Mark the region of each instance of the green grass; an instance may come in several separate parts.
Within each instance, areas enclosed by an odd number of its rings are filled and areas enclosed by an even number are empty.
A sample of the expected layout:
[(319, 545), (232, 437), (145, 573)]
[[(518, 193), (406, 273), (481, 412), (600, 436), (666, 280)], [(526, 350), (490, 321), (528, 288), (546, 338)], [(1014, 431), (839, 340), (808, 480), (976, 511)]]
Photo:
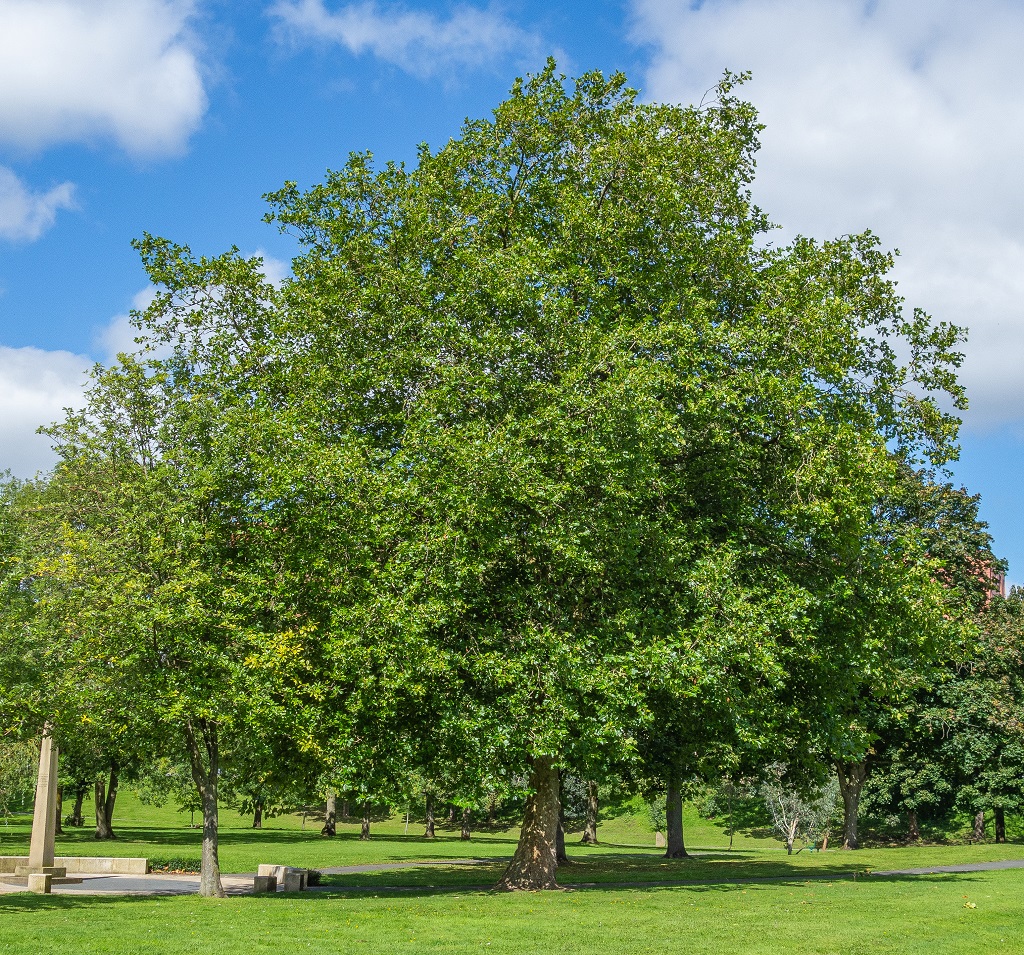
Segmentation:
[[(220, 856), (223, 870), (229, 872), (254, 871), (259, 864), (268, 862), (317, 868), (379, 862), (398, 862), (407, 860), (510, 857), (519, 833), (515, 828), (502, 832), (475, 832), (470, 842), (459, 840), (458, 830), (439, 827), (437, 840), (422, 839), (423, 824), (412, 819), (406, 832), (404, 817), (372, 822), (370, 842), (358, 840), (360, 824), (356, 820), (338, 823), (338, 837), (331, 841), (320, 836), (321, 821), (309, 816), (304, 827), (300, 815), (288, 815), (266, 820), (262, 830), (252, 830), (250, 819), (232, 810), (221, 811)], [(144, 857), (159, 860), (199, 858), (202, 832), (189, 826), (190, 816), (171, 807), (144, 806), (128, 791), (118, 798), (114, 822), (117, 840), (98, 842), (92, 838), (94, 826), (66, 830), (57, 840), (57, 855), (99, 855)], [(653, 848), (654, 838), (644, 820), (626, 812), (602, 823), (599, 834), (609, 851), (635, 851), (639, 848)], [(725, 847), (729, 839), (720, 828), (701, 818), (688, 806), (686, 817), (686, 835), (690, 846)], [(0, 829), (0, 855), (27, 854), (31, 819), (27, 815)], [(735, 846), (749, 848), (782, 847), (776, 840), (737, 835)], [(84, 815), (89, 820), (92, 806), (86, 802)]]
[[(373, 862), (401, 863), (429, 859), (477, 858), (485, 862), (471, 867), (416, 868), (328, 877), (334, 885), (316, 893), (227, 899), (0, 896), (0, 950), (5, 955), (36, 953), (243, 953), (253, 955), (266, 951), (377, 952), (602, 953), (818, 953), (823, 954), (1024, 952), (1024, 870), (903, 878), (848, 878), (853, 870), (907, 868), (1024, 857), (1022, 844), (881, 848), (787, 856), (776, 840), (744, 836), (730, 852), (723, 830), (687, 812), (687, 846), (716, 850), (684, 860), (665, 861), (642, 819), (626, 813), (601, 824), (602, 845), (586, 848), (569, 839), (571, 863), (558, 873), (566, 888), (595, 882), (598, 888), (557, 893), (503, 895), (471, 888), (493, 884), (514, 848), (516, 832), (476, 833), (468, 843), (446, 830), (434, 842), (421, 839), (422, 825), (398, 819), (374, 822), (371, 842), (359, 842), (357, 823), (342, 824), (338, 839), (322, 839), (318, 822), (291, 816), (271, 820), (258, 832), (235, 812), (222, 815), (222, 860), (225, 871), (251, 871), (262, 861), (318, 868)], [(127, 793), (118, 801), (116, 842), (95, 843), (89, 829), (70, 832), (58, 842), (58, 854), (111, 854), (184, 859), (197, 857), (201, 835), (176, 811), (143, 806)], [(27, 852), (28, 819), (0, 828), (0, 854)], [(652, 883), (685, 880), (706, 883), (662, 888)], [(734, 880), (772, 878), (775, 882), (740, 884)]]
[(381, 896), (321, 893), (301, 896), (251, 897), (216, 901), (194, 898), (128, 899), (15, 896), (0, 897), (0, 937), (5, 955), (124, 953), (194, 953), (329, 952), (558, 953), (562, 955), (635, 955), (664, 952), (845, 955), (900, 952), (934, 955), (1024, 952), (1024, 872), (1009, 871), (938, 877), (690, 888), (617, 890), (512, 895), (464, 892), (442, 895)]

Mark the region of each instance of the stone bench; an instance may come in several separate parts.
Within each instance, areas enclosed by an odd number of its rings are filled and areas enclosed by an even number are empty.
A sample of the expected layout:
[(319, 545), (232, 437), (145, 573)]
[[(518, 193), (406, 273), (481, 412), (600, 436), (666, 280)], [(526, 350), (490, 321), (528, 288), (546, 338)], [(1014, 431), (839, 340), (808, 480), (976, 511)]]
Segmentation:
[(276, 891), (279, 887), (285, 892), (301, 891), (307, 889), (308, 877), (308, 870), (300, 868), (278, 865), (262, 864), (259, 865), (254, 887), (254, 892), (269, 892)]
[[(64, 869), (67, 874), (146, 875), (149, 871), (148, 859), (142, 858), (95, 857), (76, 856), (74, 857), (58, 857), (54, 859), (53, 869)], [(27, 869), (29, 861), (28, 856), (0, 856), (0, 874), (15, 874), (20, 869)]]

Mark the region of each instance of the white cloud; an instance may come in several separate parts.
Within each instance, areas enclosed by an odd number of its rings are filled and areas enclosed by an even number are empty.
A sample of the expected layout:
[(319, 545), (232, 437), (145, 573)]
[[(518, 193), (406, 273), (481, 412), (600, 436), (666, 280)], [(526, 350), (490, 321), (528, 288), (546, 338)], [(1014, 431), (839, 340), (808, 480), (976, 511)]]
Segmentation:
[(9, 168), (0, 166), (0, 238), (15, 241), (34, 241), (54, 224), (58, 210), (74, 208), (74, 184), (67, 182), (58, 185), (46, 192), (34, 192)]
[(754, 197), (787, 231), (826, 236), (870, 228), (903, 253), (895, 273), (909, 302), (926, 308), (937, 317), (968, 325), (971, 331), (963, 377), (972, 400), (967, 424), (980, 428), (1024, 419), (1024, 382), (1018, 368), (1024, 349), (1024, 191), (1020, 187), (1020, 158), (1024, 153), (1024, 103), (1019, 84), (1019, 38), (1024, 35), (1024, 7), (1013, 0), (982, 0), (968, 5), (952, 0), (707, 0), (699, 5), (680, 0), (633, 0), (634, 38), (654, 48), (646, 85), (649, 96), (661, 101), (697, 101), (726, 68), (753, 71), (755, 77), (744, 93), (759, 109), (766, 126)]
[(280, 287), (286, 278), (291, 277), (291, 263), (277, 258), (258, 248), (253, 255), (262, 259), (263, 264), (262, 271), (267, 281), (276, 287)]
[(111, 137), (130, 152), (147, 154), (179, 151), (198, 125), (206, 109), (206, 98), (194, 43), (187, 26), (194, 11), (194, 0), (0, 0), (0, 141), (31, 149), (62, 142)]
[(64, 351), (48, 351), (32, 347), (14, 348), (0, 346), (0, 471), (10, 469), (16, 476), (27, 477), (53, 466), (56, 460), (48, 438), (35, 433), (37, 428), (62, 419), (64, 407), (81, 406), (84, 385), (91, 362), (87, 357)]
[[(114, 361), (119, 353), (135, 353), (138, 349), (135, 339), (139, 334), (139, 330), (132, 326), (129, 312), (115, 315), (95, 336), (95, 345), (101, 356), (101, 360), (108, 363)], [(150, 305), (156, 296), (154, 286), (147, 286), (133, 296), (131, 309), (143, 311)]]
[(354, 54), (368, 53), (418, 76), (424, 77), (458, 68), (483, 68), (510, 54), (534, 56), (539, 48), (539, 38), (524, 30), (495, 9), (462, 5), (454, 7), (447, 18), (393, 4), (381, 6), (371, 1), (341, 4), (335, 12), (328, 9), (323, 0), (278, 0), (270, 11), (280, 22), (281, 32), (294, 42), (315, 42), (340, 44)]

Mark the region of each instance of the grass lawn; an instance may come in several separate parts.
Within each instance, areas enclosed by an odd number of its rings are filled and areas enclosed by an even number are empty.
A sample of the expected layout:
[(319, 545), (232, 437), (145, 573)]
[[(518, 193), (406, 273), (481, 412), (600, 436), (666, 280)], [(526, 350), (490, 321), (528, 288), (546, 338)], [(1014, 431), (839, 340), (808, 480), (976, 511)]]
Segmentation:
[(512, 895), (468, 892), (440, 895), (377, 896), (334, 893), (207, 900), (195, 898), (129, 899), (50, 897), (22, 895), (0, 897), (0, 946), (6, 955), (122, 953), (246, 953), (308, 951), (332, 952), (557, 953), (561, 955), (664, 953), (815, 953), (821, 955), (857, 955), (861, 953), (985, 953), (1024, 952), (1024, 871), (913, 878), (669, 889), (643, 888)]
[[(0, 896), (0, 951), (5, 955), (45, 953), (246, 953), (297, 951), (573, 953), (915, 953), (1024, 952), (1024, 870), (904, 878), (850, 877), (850, 873), (1024, 857), (1024, 845), (930, 846), (787, 855), (776, 840), (738, 837), (731, 852), (722, 830), (687, 813), (687, 846), (706, 852), (686, 860), (664, 861), (643, 821), (626, 813), (601, 825), (601, 846), (583, 847), (569, 840), (571, 863), (558, 873), (565, 887), (596, 882), (597, 888), (557, 893), (504, 895), (472, 888), (493, 884), (514, 848), (516, 832), (477, 834), (467, 843), (450, 831), (431, 841), (421, 839), (422, 825), (396, 819), (374, 823), (371, 842), (359, 842), (357, 822), (341, 826), (334, 841), (319, 837), (319, 822), (289, 816), (271, 820), (258, 832), (235, 812), (222, 814), (222, 861), (225, 871), (252, 871), (260, 861), (322, 867), (367, 863), (466, 858), (484, 860), (478, 866), (399, 870), (327, 877), (328, 889), (315, 893), (227, 899)], [(58, 854), (144, 855), (152, 859), (198, 857), (200, 835), (179, 812), (142, 806), (127, 793), (118, 802), (115, 842), (95, 843), (90, 829), (73, 831), (58, 841)], [(27, 852), (28, 819), (0, 828), (0, 855)], [(711, 884), (657, 887), (652, 882), (698, 879)], [(776, 877), (772, 883), (720, 884), (730, 879)]]

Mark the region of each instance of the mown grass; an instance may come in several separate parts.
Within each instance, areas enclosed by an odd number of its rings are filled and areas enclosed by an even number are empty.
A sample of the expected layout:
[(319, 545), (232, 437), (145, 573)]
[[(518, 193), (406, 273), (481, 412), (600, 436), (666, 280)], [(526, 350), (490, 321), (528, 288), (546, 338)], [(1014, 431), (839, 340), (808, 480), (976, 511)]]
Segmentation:
[[(515, 829), (495, 832), (477, 830), (470, 841), (461, 841), (457, 829), (438, 824), (438, 839), (422, 839), (423, 823), (411, 818), (407, 829), (403, 816), (372, 822), (370, 842), (359, 841), (359, 821), (339, 822), (337, 839), (320, 837), (321, 820), (310, 815), (304, 825), (301, 815), (291, 814), (266, 820), (262, 830), (252, 830), (250, 819), (232, 810), (221, 811), (220, 854), (223, 871), (248, 872), (265, 862), (319, 868), (371, 863), (429, 859), (498, 858), (511, 857), (519, 831)], [(144, 806), (128, 791), (119, 796), (114, 822), (117, 840), (98, 842), (93, 838), (94, 825), (76, 829), (66, 827), (55, 848), (58, 855), (100, 855), (146, 857), (156, 861), (199, 857), (202, 831), (189, 825), (190, 816), (171, 807)], [(654, 836), (644, 820), (625, 812), (602, 823), (599, 834), (610, 851), (633, 851), (654, 847)], [(701, 818), (689, 806), (685, 815), (688, 844), (711, 847), (728, 845), (728, 837), (721, 828)], [(23, 816), (0, 828), (0, 855), (27, 854), (31, 819)], [(749, 848), (782, 847), (775, 839), (762, 839), (737, 834), (735, 845)], [(91, 807), (87, 801), (85, 814), (88, 821)]]
[(666, 952), (837, 955), (898, 952), (937, 955), (1024, 952), (1024, 872), (1006, 872), (849, 881), (667, 888), (600, 889), (574, 892), (531, 894), (476, 893), (387, 895), (330, 893), (249, 897), (214, 901), (194, 897), (134, 899), (16, 896), (0, 897), (0, 938), (5, 955), (48, 953), (222, 953), (226, 955), (289, 951), (420, 953), (558, 953), (562, 955), (643, 955)]
[[(515, 846), (515, 831), (476, 833), (468, 843), (444, 829), (435, 841), (421, 839), (422, 826), (398, 818), (374, 823), (371, 842), (358, 841), (356, 823), (342, 824), (337, 839), (322, 839), (317, 821), (288, 816), (270, 820), (263, 831), (252, 831), (247, 820), (229, 811), (222, 818), (222, 861), (226, 871), (252, 871), (260, 861), (316, 867), (470, 858), (482, 863), (331, 876), (326, 890), (302, 894), (227, 899), (0, 896), (0, 950), (5, 955), (36, 953), (216, 953), (255, 955), (263, 951), (506, 953), (556, 952), (563, 955), (673, 952), (842, 954), (1024, 952), (1024, 870), (904, 878), (864, 876), (863, 871), (931, 866), (1024, 857), (1023, 845), (929, 846), (786, 855), (777, 841), (746, 836), (730, 852), (723, 831), (687, 812), (687, 846), (714, 850), (683, 860), (664, 860), (643, 820), (626, 814), (602, 824), (600, 846), (584, 847), (569, 839), (570, 864), (558, 872), (566, 892), (509, 895), (474, 889), (494, 884)], [(94, 842), (90, 829), (69, 832), (57, 843), (60, 854), (111, 854), (169, 858), (198, 856), (200, 834), (175, 810), (142, 806), (128, 795), (119, 802), (116, 842)], [(27, 819), (0, 830), (0, 853), (27, 851)], [(657, 888), (657, 882), (689, 882), (693, 884)], [(744, 885), (739, 879), (778, 879)]]

